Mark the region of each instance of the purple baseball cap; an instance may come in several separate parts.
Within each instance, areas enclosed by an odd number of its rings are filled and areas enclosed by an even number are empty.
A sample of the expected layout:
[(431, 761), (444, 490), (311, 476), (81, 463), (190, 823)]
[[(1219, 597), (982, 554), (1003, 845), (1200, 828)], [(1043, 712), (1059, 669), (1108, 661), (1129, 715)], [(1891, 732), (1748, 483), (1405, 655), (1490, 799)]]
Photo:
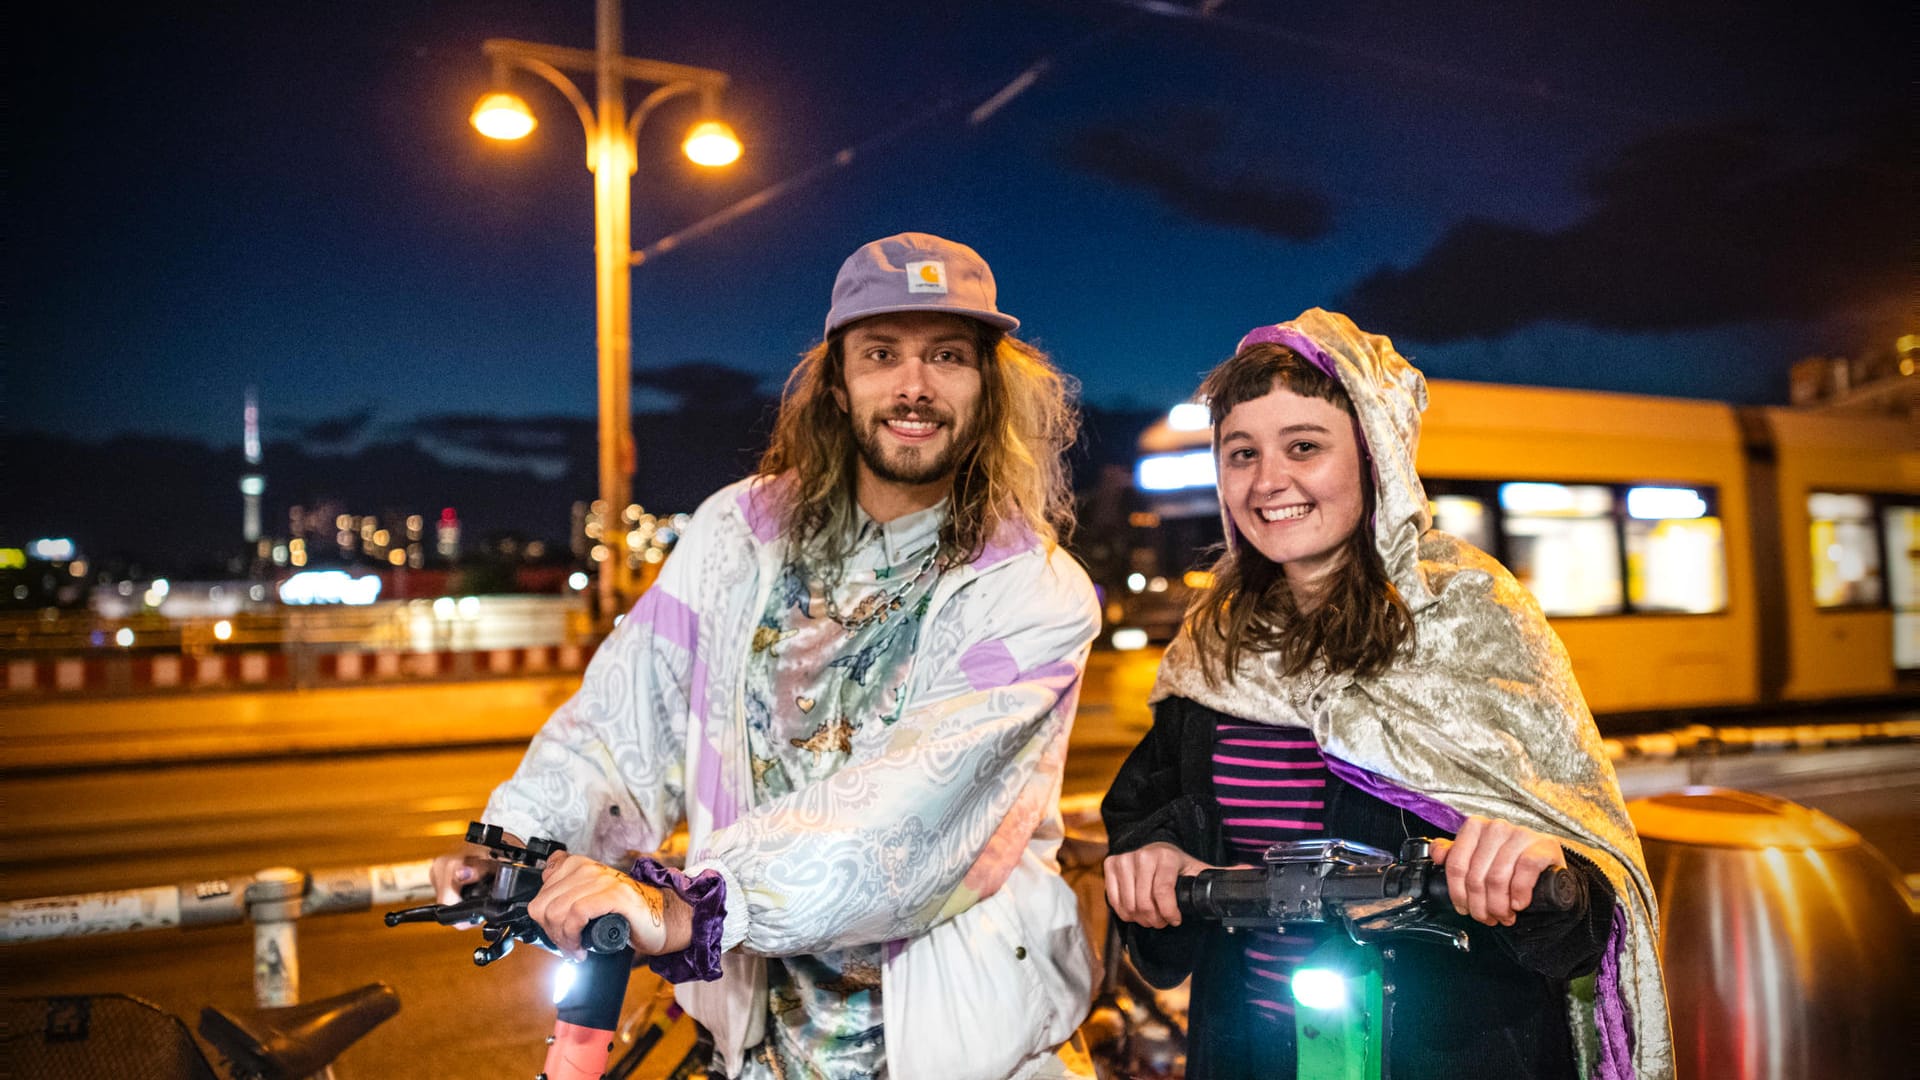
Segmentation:
[(995, 281), (989, 266), (973, 248), (929, 234), (906, 232), (868, 243), (847, 258), (836, 277), (825, 332), (829, 334), (853, 321), (875, 315), (916, 311), (941, 312), (975, 319), (1006, 332), (1018, 328), (1019, 320), (997, 310)]

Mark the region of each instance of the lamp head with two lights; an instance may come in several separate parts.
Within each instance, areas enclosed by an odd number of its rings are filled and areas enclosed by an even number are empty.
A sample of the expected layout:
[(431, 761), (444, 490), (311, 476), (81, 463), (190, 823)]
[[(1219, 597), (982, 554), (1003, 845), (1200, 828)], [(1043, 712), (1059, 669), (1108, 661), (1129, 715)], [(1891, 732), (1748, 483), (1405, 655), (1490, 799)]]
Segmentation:
[[(512, 93), (494, 92), (483, 96), (471, 113), (470, 122), (481, 134), (496, 140), (515, 140), (526, 137), (537, 127), (537, 121), (523, 99)], [(695, 163), (707, 167), (719, 167), (731, 164), (741, 156), (742, 146), (733, 129), (723, 121), (708, 119), (692, 125), (682, 143), (683, 153)]]

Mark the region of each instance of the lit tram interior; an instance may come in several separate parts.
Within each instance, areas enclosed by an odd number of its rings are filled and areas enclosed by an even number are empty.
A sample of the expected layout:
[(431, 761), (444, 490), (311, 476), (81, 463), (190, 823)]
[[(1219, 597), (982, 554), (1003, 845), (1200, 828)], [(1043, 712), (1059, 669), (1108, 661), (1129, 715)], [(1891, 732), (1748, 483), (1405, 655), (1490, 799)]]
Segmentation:
[[(1920, 445), (1912, 425), (1898, 417), (1764, 407), (1610, 393), (1431, 380), (1418, 460), (1436, 526), (1493, 553), (1532, 592), (1566, 644), (1589, 702), (1595, 712), (1630, 712), (1884, 695), (1920, 687)], [(1188, 402), (1148, 428), (1138, 441), (1125, 580), (1109, 584), (1108, 627), (1120, 647), (1171, 637), (1221, 535), (1206, 410)]]

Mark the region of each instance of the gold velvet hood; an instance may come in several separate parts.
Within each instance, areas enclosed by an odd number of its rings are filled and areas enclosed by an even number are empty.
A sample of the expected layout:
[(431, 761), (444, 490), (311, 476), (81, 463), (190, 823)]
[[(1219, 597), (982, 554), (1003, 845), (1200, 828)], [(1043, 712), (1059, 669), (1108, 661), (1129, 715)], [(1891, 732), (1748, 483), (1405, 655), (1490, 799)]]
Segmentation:
[[(1656, 946), (1657, 911), (1644, 860), (1617, 782), (1562, 645), (1533, 598), (1500, 563), (1457, 538), (1433, 530), (1415, 460), (1426, 381), (1383, 336), (1361, 332), (1345, 315), (1316, 309), (1248, 337), (1288, 345), (1340, 379), (1354, 402), (1377, 480), (1376, 545), (1391, 579), (1413, 613), (1414, 643), (1384, 674), (1362, 678), (1315, 669), (1288, 678), (1272, 655), (1244, 656), (1233, 678), (1217, 688), (1208, 684), (1184, 629), (1165, 653), (1152, 699), (1181, 696), (1249, 721), (1308, 727), (1339, 773), (1365, 770), (1376, 792), (1450, 829), (1463, 813), (1503, 819), (1553, 835), (1604, 870), (1617, 899), (1614, 930), (1601, 963), (1594, 1000), (1570, 1002), (1585, 1075), (1648, 1080), (1673, 1076), (1671, 1039)], [(1229, 542), (1239, 540), (1227, 519)]]

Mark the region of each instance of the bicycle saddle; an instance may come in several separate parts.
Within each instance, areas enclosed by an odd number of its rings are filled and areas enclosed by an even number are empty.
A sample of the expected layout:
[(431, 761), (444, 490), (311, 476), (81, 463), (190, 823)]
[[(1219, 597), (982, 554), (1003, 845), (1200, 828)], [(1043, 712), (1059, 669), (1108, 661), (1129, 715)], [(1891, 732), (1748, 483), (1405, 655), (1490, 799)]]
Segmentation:
[(365, 1034), (399, 1011), (399, 999), (392, 986), (375, 982), (340, 995), (309, 1003), (273, 1008), (228, 1011), (206, 1006), (201, 1013), (199, 1033), (239, 1071), (268, 1080), (305, 1077), (320, 1071)]

